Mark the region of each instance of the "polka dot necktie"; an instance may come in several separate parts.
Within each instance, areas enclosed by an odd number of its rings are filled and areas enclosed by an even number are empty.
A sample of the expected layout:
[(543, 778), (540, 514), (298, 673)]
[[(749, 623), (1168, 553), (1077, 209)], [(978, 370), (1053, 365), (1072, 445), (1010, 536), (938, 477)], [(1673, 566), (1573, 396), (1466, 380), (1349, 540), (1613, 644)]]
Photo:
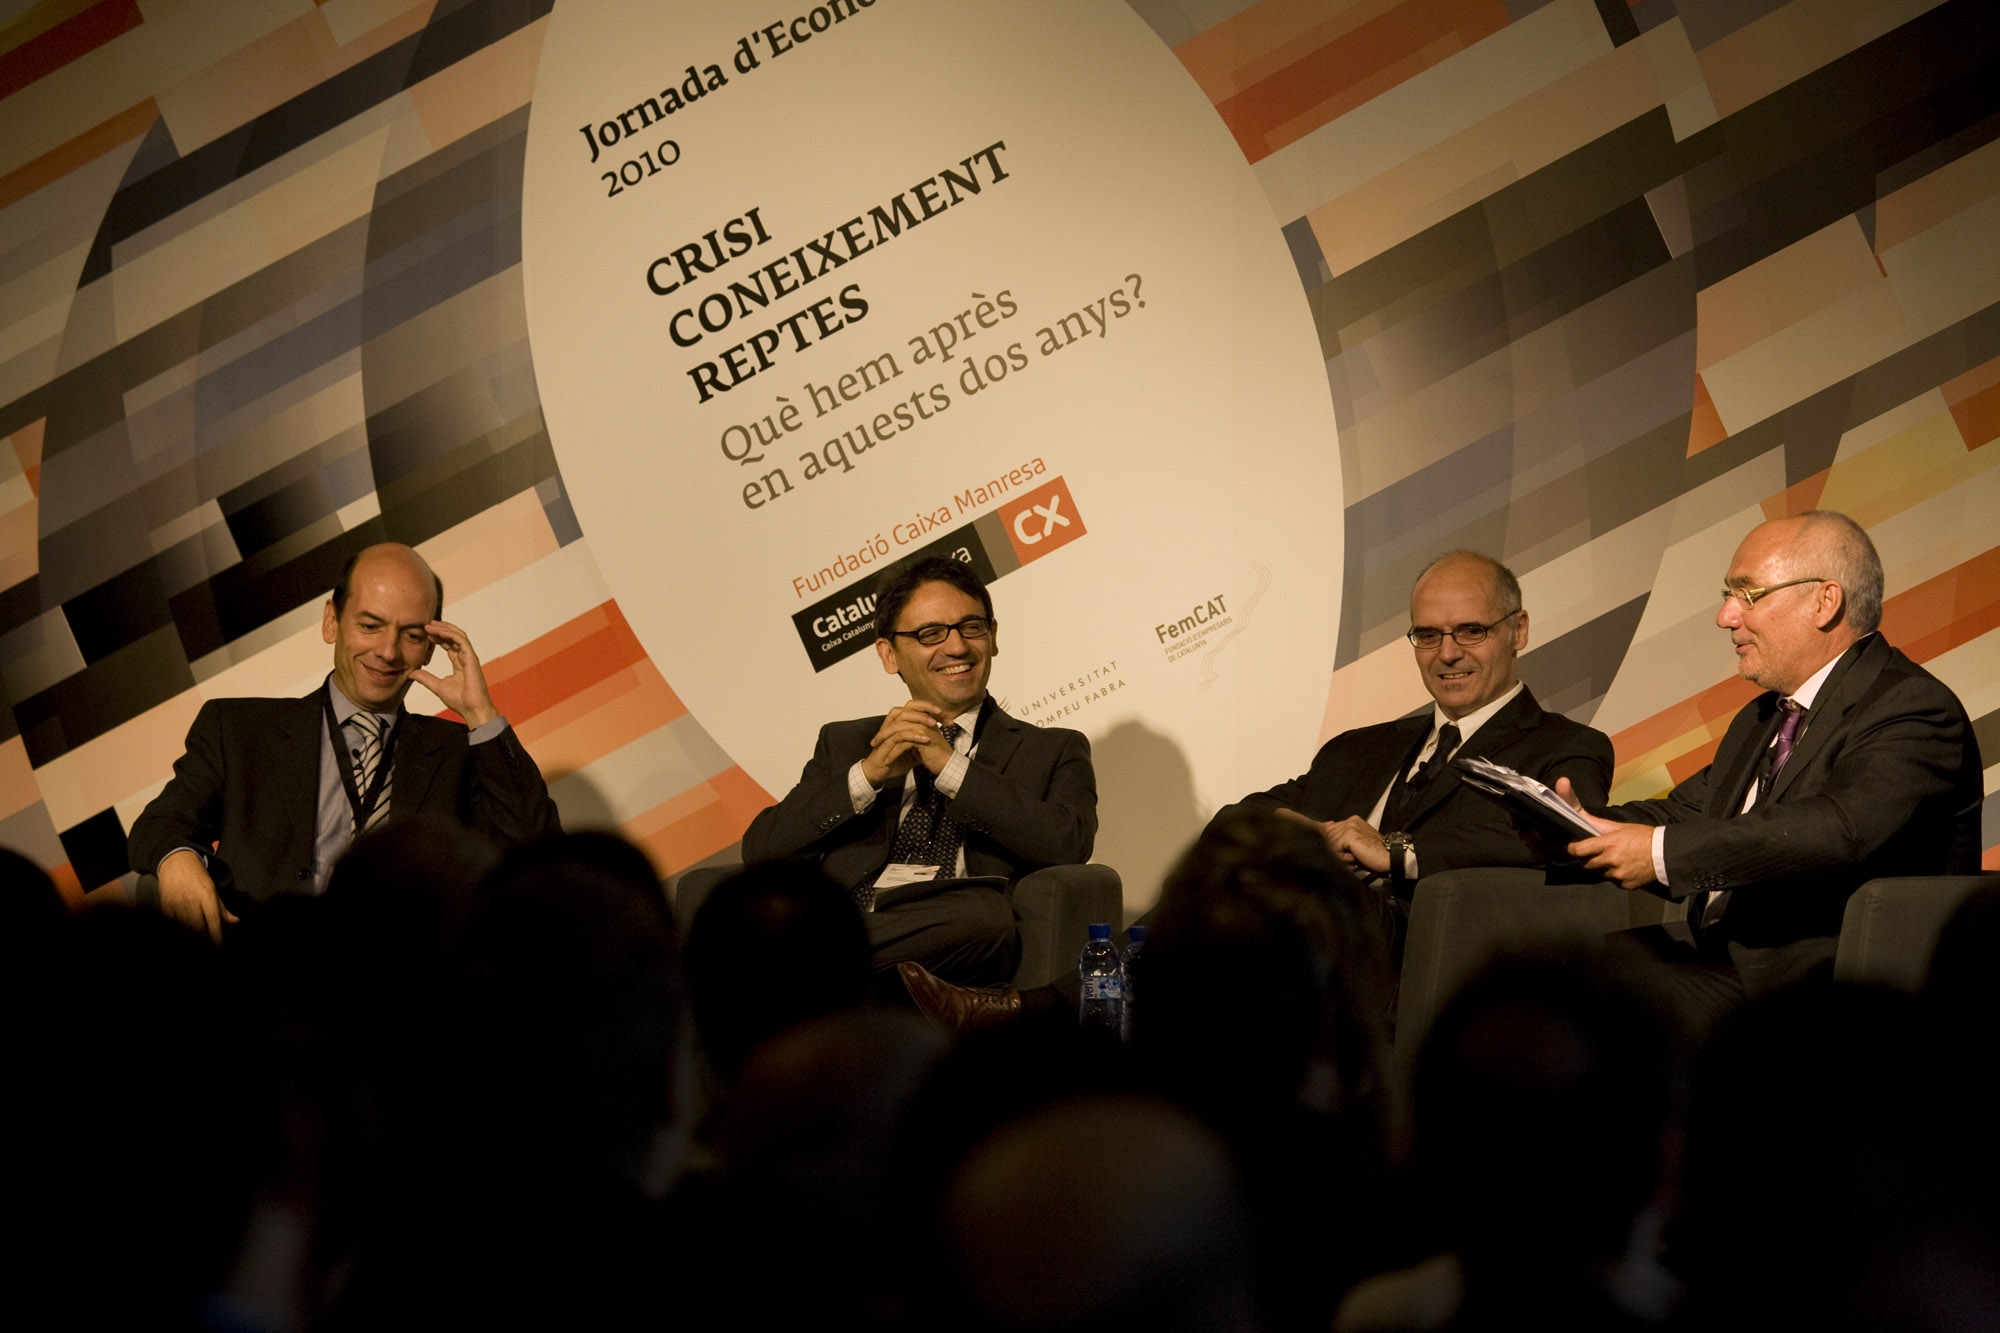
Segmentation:
[[(945, 813), (947, 798), (936, 789), (934, 776), (920, 762), (914, 769), (916, 790), (909, 807), (904, 810), (895, 835), (889, 860), (893, 863), (940, 866), (940, 875), (950, 876), (953, 872), (964, 834), (963, 824)], [(954, 723), (943, 726), (940, 733), (947, 744), (954, 745), (964, 730)], [(872, 907), (874, 896), (873, 879), (862, 894), (864, 912)]]

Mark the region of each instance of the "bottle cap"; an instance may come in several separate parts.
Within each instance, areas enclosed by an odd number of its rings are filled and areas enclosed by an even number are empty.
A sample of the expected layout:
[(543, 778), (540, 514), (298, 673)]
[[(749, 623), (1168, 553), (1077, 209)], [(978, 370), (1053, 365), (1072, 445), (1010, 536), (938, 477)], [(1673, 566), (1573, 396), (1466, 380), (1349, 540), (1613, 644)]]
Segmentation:
[(1148, 927), (1135, 924), (1127, 929), (1128, 941), (1132, 943), (1144, 943), (1148, 938)]
[(1110, 937), (1110, 928), (1108, 924), (1090, 924), (1088, 928), (1088, 937), (1090, 941), (1108, 941)]

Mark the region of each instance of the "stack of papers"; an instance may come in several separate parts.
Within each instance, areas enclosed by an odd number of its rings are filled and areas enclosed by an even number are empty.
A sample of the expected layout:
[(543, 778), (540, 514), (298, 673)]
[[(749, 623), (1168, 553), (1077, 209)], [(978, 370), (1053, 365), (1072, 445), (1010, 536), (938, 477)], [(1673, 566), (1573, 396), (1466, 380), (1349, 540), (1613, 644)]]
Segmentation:
[(1563, 835), (1567, 841), (1598, 836), (1598, 830), (1548, 786), (1511, 768), (1482, 757), (1461, 755), (1451, 761), (1469, 785)]

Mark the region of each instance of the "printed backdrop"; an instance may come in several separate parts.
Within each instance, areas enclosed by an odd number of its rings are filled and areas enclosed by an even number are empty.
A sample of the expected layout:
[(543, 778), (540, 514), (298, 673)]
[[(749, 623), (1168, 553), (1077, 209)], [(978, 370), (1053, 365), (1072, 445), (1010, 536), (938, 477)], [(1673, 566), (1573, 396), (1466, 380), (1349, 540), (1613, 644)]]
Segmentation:
[[(1847, 510), (1871, 528), (1889, 569), (1886, 633), (1960, 692), (1991, 762), (2000, 745), (2000, 22), (1985, 0), (1112, 0), (1070, 5), (855, 3), (663, 6), (510, 0), (15, 0), (0, 15), (0, 791), (0, 841), (50, 866), (73, 895), (121, 876), (124, 828), (161, 784), (204, 697), (305, 692), (326, 670), (317, 610), (336, 567), (355, 547), (391, 537), (423, 548), (570, 824), (618, 824), (671, 872), (720, 855), (806, 756), (806, 720), (882, 707), (890, 681), (846, 639), (863, 552), (948, 540), (990, 562), (1005, 635), (994, 686), (1018, 713), (1090, 733), (1105, 794), (1099, 856), (1124, 872), (1133, 910), (1214, 805), (1302, 769), (1318, 738), (1425, 702), (1401, 640), (1409, 581), (1429, 555), (1456, 545), (1493, 551), (1523, 574), (1534, 634), (1522, 671), (1545, 701), (1613, 735), (1619, 796), (1654, 793), (1702, 763), (1749, 692), (1712, 623), (1716, 578), (1749, 525), (1817, 505)], [(2000, 812), (1988, 809), (1986, 864), (2000, 867)]]

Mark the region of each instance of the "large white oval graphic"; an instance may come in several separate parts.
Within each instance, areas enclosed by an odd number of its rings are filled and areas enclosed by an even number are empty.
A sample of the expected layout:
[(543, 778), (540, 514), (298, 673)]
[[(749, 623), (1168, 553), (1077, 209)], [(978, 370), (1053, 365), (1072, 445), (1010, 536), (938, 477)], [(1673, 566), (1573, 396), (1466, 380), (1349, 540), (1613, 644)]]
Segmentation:
[(778, 795), (794, 782), (822, 722), (880, 712), (907, 696), (877, 661), (865, 594), (882, 567), (923, 550), (956, 553), (987, 572), (1004, 634), (991, 691), (1017, 717), (1086, 731), (1096, 744), (1102, 806), (1098, 858), (1119, 866), (1142, 902), (1159, 868), (1213, 807), (1298, 770), (1323, 712), (1341, 589), (1341, 497), (1335, 427), (1317, 338), (1279, 228), (1240, 151), (1171, 50), (1115, 0), (797, 4), (780, 19), (767, 6), (564, 0), (550, 16), (531, 119), (524, 200), (524, 279), (536, 373), (552, 440), (587, 543), (638, 638), (701, 724), (758, 783)]

